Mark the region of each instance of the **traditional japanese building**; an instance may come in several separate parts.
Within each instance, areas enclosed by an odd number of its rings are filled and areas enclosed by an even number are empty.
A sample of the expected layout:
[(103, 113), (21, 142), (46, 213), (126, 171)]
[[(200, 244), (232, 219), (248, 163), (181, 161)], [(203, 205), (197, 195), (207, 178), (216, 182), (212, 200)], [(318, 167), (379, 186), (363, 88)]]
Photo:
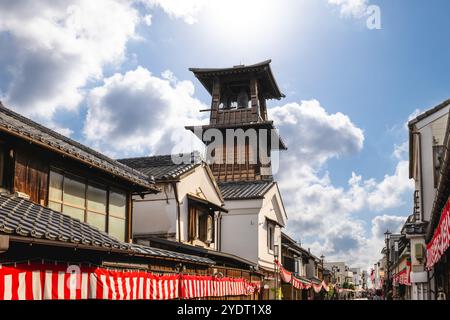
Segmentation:
[[(437, 179), (436, 191), (433, 202), (430, 219), (425, 238), (427, 244), (426, 267), (432, 277), (429, 277), (429, 286), (435, 288), (435, 291), (431, 298), (442, 300), (450, 300), (450, 206), (450, 145), (450, 114), (449, 114), (445, 130), (443, 145), (443, 152), (438, 166), (439, 171)], [(446, 103), (450, 103), (450, 100)]]
[[(253, 65), (242, 65), (221, 69), (190, 69), (212, 97), (211, 108), (203, 111), (209, 112), (209, 125), (185, 127), (198, 136), (206, 144), (206, 159), (223, 195), (228, 213), (222, 217), (221, 244), (222, 250), (255, 262), (260, 270), (266, 273), (266, 284), (268, 288), (275, 288), (275, 258), (279, 256), (281, 243), (281, 229), (285, 226), (287, 218), (282, 199), (277, 183), (273, 179), (275, 159), (279, 150), (286, 150), (286, 146), (280, 138), (267, 112), (267, 100), (284, 98), (277, 84), (270, 66), (270, 60)], [(266, 290), (267, 298), (269, 293), (273, 296), (274, 290)]]
[(426, 241), (429, 241), (429, 236), (434, 226), (430, 223), (436, 216), (436, 206), (435, 195), (437, 190), (443, 157), (445, 150), (444, 140), (448, 123), (448, 116), (450, 108), (450, 100), (447, 100), (419, 115), (408, 123), (409, 133), (409, 177), (414, 180), (415, 185), (414, 196), (414, 204), (412, 216), (408, 219), (405, 234), (410, 243), (411, 269), (411, 299), (416, 300), (434, 299), (438, 288), (435, 287), (433, 269), (426, 270), (427, 259), (425, 255), (426, 247)]
[(244, 279), (243, 274), (227, 275), (219, 278), (212, 275), (217, 271), (214, 261), (205, 255), (198, 255), (133, 243), (132, 219), (132, 197), (136, 195), (156, 194), (161, 191), (149, 176), (112, 159), (8, 109), (0, 104), (0, 300), (87, 299), (139, 299), (216, 298), (249, 296), (257, 291), (257, 283)]
[(155, 179), (155, 184), (162, 192), (155, 194), (135, 195), (133, 199), (133, 239), (135, 243), (213, 259), (216, 263), (215, 268), (224, 275), (242, 276), (249, 280), (253, 280), (259, 273), (256, 270), (256, 263), (222, 250), (221, 238), (221, 228), (223, 216), (227, 214), (228, 210), (224, 208), (224, 199), (215, 179), (208, 165), (195, 153), (166, 155), (122, 159), (117, 160)]

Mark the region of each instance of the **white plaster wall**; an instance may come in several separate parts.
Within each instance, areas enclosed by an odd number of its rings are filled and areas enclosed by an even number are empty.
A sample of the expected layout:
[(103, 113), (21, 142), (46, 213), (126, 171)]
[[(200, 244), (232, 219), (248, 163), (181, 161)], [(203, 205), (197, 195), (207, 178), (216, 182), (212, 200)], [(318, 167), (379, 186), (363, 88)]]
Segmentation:
[[(164, 233), (175, 233), (178, 240), (177, 211), (177, 204), (172, 184), (166, 183), (160, 183), (156, 185), (164, 191), (157, 194), (150, 194), (145, 196), (144, 201), (138, 196), (133, 197), (133, 234), (139, 234)], [(187, 194), (192, 194), (198, 197), (203, 198), (221, 207), (222, 202), (213, 182), (207, 172), (205, 167), (199, 166), (185, 175), (177, 182), (178, 196), (180, 203), (180, 218), (181, 240), (184, 242), (188, 240), (188, 205)], [(210, 248), (215, 249), (217, 245), (216, 241)], [(217, 223), (216, 225), (216, 235), (217, 233)]]
[(259, 208), (258, 204), (262, 201), (253, 200), (251, 201), (226, 201), (226, 206), (229, 212), (222, 215), (222, 227), (221, 240), (222, 246), (221, 251), (231, 253), (256, 263), (258, 263), (258, 216)]
[(143, 200), (140, 196), (133, 196), (133, 210), (132, 231), (134, 235), (141, 234), (173, 233), (176, 233), (176, 203), (172, 187), (170, 185), (162, 184), (157, 184), (163, 191), (157, 194), (146, 194)]
[(426, 118), (420, 121), (416, 125), (417, 129), (420, 133), (421, 137), (421, 160), (422, 180), (418, 184), (416, 181), (416, 190), (420, 190), (420, 184), (422, 184), (423, 208), (423, 221), (429, 221), (430, 217), (435, 194), (434, 181), (433, 145), (435, 140), (439, 144), (443, 144), (449, 109), (448, 105), (447, 107), (442, 109)]
[[(259, 259), (259, 264), (264, 267), (269, 268), (273, 268), (275, 256), (273, 251), (268, 248), (267, 243), (267, 222), (266, 218), (276, 221), (282, 225), (285, 225), (287, 219), (286, 214), (282, 205), (281, 198), (279, 191), (275, 184), (271, 189), (266, 192), (259, 215), (258, 249)], [(281, 247), (281, 229), (278, 225), (275, 229), (275, 233), (274, 244)], [(279, 249), (280, 253), (281, 249)]]
[[(197, 168), (187, 175), (182, 178), (178, 185), (178, 194), (180, 202), (181, 212), (180, 217), (181, 241), (185, 242), (188, 241), (188, 202), (187, 195), (191, 194), (209, 201), (218, 206), (222, 206), (222, 201), (215, 186), (215, 183), (207, 173), (207, 168), (203, 166), (198, 166)], [(217, 249), (217, 239), (207, 248)], [(217, 237), (217, 221), (215, 221), (215, 234)]]

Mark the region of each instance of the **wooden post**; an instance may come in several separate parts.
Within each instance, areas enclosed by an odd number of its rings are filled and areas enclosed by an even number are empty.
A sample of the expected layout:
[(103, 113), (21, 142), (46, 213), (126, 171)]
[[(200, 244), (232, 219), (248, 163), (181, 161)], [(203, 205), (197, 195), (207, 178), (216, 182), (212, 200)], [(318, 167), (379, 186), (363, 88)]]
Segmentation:
[(256, 79), (254, 78), (253, 77), (250, 81), (251, 102), (252, 115), (253, 121), (257, 121), (258, 119), (259, 108), (258, 91), (258, 83)]
[(211, 124), (216, 124), (217, 122), (219, 107), (221, 98), (220, 95), (220, 83), (218, 79), (217, 78), (214, 82), (213, 86), (212, 95), (212, 99), (210, 121)]

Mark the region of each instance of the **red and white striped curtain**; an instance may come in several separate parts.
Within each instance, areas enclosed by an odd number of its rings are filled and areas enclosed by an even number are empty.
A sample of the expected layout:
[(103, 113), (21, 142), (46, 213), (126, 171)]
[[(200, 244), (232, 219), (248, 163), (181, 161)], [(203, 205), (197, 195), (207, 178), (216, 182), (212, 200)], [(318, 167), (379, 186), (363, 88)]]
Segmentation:
[(92, 299), (115, 300), (165, 300), (181, 298), (186, 299), (210, 297), (249, 295), (260, 290), (260, 282), (250, 282), (241, 278), (217, 278), (205, 276), (175, 275), (157, 275), (142, 271), (122, 271), (93, 267), (86, 267), (46, 264), (22, 264), (14, 266), (0, 266), (0, 300), (71, 300)]
[[(313, 286), (314, 287), (314, 284), (308, 283), (306, 283), (300, 280), (293, 275), (292, 272), (287, 271), (278, 260), (275, 260), (276, 265), (277, 264), (282, 281), (286, 283), (290, 283), (297, 289), (301, 290), (305, 289), (309, 289)], [(316, 285), (316, 289), (315, 287), (314, 290), (318, 289), (319, 290), (315, 292), (320, 292), (322, 288), (322, 284), (318, 285)], [(320, 290), (319, 288), (320, 285)]]
[(311, 288), (311, 283), (306, 283), (302, 281), (295, 277), (292, 277), (292, 284), (296, 289), (303, 290), (307, 290)]
[(222, 278), (217, 278), (209, 276), (192, 276), (184, 275), (182, 279), (182, 298), (190, 299), (193, 298), (216, 297), (227, 296), (239, 296), (250, 295), (260, 290), (260, 283), (250, 282), (242, 278), (230, 278), (226, 277)]
[(442, 256), (447, 250), (450, 246), (450, 203), (448, 200), (442, 211), (439, 223), (436, 229), (432, 239), (427, 246), (427, 261), (426, 265), (428, 270), (429, 270), (440, 260)]
[(398, 284), (410, 286), (411, 285), (410, 278), (410, 268), (407, 267), (398, 273), (394, 275), (393, 280), (394, 284)]

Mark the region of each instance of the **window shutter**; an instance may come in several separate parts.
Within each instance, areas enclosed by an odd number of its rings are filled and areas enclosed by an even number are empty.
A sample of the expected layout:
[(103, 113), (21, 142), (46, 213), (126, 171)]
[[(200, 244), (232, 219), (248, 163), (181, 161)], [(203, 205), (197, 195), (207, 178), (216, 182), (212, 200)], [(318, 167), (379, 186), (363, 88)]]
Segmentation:
[(205, 242), (207, 239), (207, 215), (205, 214), (201, 214), (203, 215), (199, 216), (199, 234), (198, 232), (199, 238), (200, 240)]
[(189, 207), (188, 216), (188, 241), (190, 241), (194, 240), (195, 236), (195, 224), (196, 226), (195, 219), (196, 221), (195, 216), (196, 209), (192, 207)]
[(213, 243), (214, 241), (214, 218), (212, 215), (208, 215), (206, 219), (206, 231), (207, 229), (206, 239), (208, 242)]

